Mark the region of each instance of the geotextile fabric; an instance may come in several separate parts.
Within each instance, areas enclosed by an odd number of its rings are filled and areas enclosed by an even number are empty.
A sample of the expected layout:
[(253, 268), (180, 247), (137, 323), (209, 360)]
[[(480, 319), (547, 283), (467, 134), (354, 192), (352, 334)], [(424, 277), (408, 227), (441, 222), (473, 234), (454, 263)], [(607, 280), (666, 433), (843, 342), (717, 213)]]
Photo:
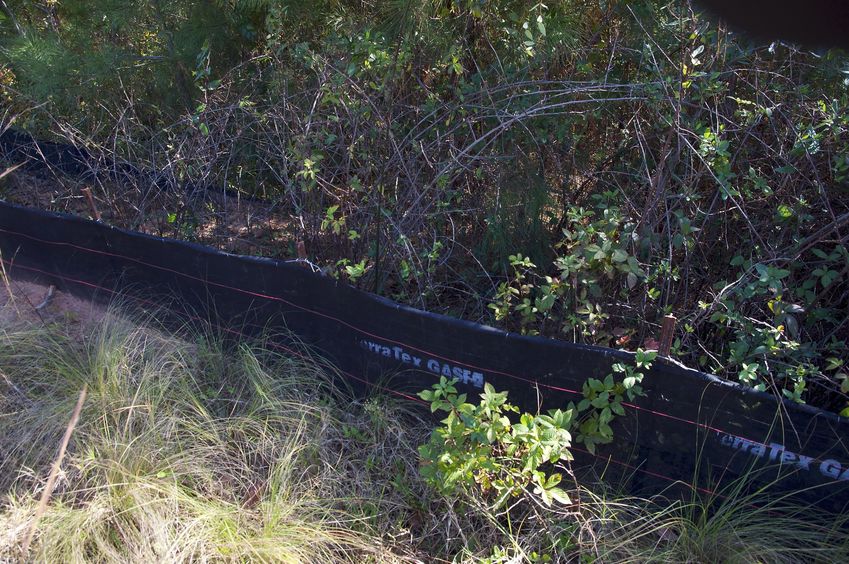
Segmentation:
[[(581, 388), (587, 378), (604, 379), (615, 362), (633, 363), (632, 353), (515, 334), (401, 305), (284, 261), (233, 255), (203, 246), (131, 232), (76, 217), (36, 210), (0, 202), (0, 251), (8, 274), (37, 279), (83, 297), (107, 300), (119, 294), (129, 306), (155, 310), (170, 302), (175, 319), (193, 317), (211, 321), (230, 334), (252, 336), (271, 330), (277, 347), (295, 350), (294, 341), (312, 348), (339, 368), (341, 377), (361, 394), (373, 387), (418, 402), (415, 393), (432, 385), (442, 375), (459, 379), (459, 386), (473, 401), (485, 382), (509, 393), (510, 400), (525, 410), (550, 409), (581, 399)], [(614, 441), (591, 454), (575, 446), (575, 469), (590, 471), (636, 495), (666, 492), (674, 496), (694, 488), (719, 500), (734, 493), (738, 485), (744, 493), (762, 489), (777, 495), (793, 492), (799, 500), (829, 511), (844, 511), (849, 503), (849, 422), (833, 414), (789, 402), (659, 359), (643, 379), (644, 396), (625, 405), (626, 415), (613, 422)]]

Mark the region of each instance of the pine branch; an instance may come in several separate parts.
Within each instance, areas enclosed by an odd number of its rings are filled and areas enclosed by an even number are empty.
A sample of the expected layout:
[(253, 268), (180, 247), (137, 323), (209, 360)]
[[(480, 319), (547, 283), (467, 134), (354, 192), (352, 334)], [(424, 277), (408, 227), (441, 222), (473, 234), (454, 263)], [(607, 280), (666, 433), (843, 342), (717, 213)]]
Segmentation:
[(19, 23), (5, 1), (6, 0), (0, 0), (0, 8), (6, 15), (13, 24), (17, 32), (20, 36), (25, 38), (26, 36), (25, 30), (23, 28)]

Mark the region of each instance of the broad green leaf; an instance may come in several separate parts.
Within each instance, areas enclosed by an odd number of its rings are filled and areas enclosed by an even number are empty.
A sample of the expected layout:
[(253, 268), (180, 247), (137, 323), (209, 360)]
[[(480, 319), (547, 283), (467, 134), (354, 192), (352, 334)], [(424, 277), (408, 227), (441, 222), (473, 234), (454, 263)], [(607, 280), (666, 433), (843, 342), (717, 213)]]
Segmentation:
[(612, 254), (612, 258), (613, 262), (619, 263), (623, 263), (627, 260), (629, 256), (627, 252), (621, 249), (615, 249)]

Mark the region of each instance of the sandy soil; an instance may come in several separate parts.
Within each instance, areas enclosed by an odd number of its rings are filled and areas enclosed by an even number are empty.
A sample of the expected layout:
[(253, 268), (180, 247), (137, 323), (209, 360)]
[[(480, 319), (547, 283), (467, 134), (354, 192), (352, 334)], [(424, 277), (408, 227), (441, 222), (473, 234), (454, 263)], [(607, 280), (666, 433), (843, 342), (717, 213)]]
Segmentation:
[(83, 300), (49, 286), (13, 278), (7, 279), (0, 274), (0, 331), (16, 325), (34, 323), (65, 323), (72, 334), (87, 334), (92, 326), (104, 317), (105, 310), (102, 306)]

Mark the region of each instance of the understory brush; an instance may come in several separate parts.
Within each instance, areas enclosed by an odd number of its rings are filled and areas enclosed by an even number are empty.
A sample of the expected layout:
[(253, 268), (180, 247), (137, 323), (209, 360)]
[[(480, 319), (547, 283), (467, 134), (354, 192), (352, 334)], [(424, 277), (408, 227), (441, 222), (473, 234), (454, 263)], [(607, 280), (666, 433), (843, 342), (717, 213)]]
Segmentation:
[[(208, 561), (317, 562), (477, 561), (496, 562), (620, 561), (731, 562), (839, 561), (847, 556), (847, 543), (838, 526), (813, 512), (776, 518), (775, 507), (751, 511), (747, 499), (710, 512), (698, 502), (664, 503), (628, 498), (564, 480), (553, 504), (509, 503), (496, 507), (490, 497), (470, 488), (457, 492), (432, 488), (417, 451), (434, 424), (420, 408), (378, 396), (358, 400), (340, 386), (331, 366), (301, 350), (298, 359), (275, 352), (272, 338), (240, 343), (225, 342), (214, 330), (185, 329), (177, 335), (158, 327), (154, 319), (139, 325), (111, 312), (84, 337), (74, 337), (62, 323), (0, 327), (0, 561), (22, 560), (21, 544), (33, 525), (36, 531), (28, 558), (52, 562), (204, 562)], [(85, 385), (89, 392), (46, 512), (38, 516), (38, 498), (79, 392)]]
[[(455, 0), (161, 1), (66, 0), (46, 3), (16, 2), (0, 11), (0, 134), (12, 127), (75, 147), (61, 160), (59, 147), (44, 144), (29, 157), (46, 160), (43, 177), (35, 177), (33, 161), (0, 181), (0, 196), (24, 204), (94, 216), (112, 225), (214, 245), (233, 252), (309, 261), (324, 273), (408, 305), (514, 331), (628, 350), (647, 347), (666, 314), (678, 317), (672, 354), (689, 366), (794, 401), (849, 415), (849, 323), (845, 314), (849, 300), (849, 60), (843, 50), (812, 51), (788, 43), (752, 41), (700, 10), (695, 2)], [(13, 166), (22, 158), (15, 142), (3, 150)]]

